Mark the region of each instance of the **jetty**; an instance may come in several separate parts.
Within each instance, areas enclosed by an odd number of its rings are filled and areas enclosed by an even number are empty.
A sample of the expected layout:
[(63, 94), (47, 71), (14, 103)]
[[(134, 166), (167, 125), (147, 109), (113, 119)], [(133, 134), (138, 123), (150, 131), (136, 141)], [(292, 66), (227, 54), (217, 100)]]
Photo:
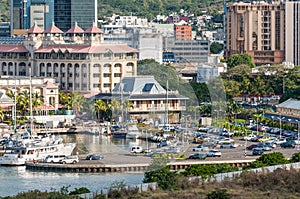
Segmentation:
[[(111, 155), (105, 155), (105, 158), (101, 160), (86, 160), (82, 157), (79, 161), (79, 163), (73, 164), (60, 164), (32, 162), (26, 162), (26, 169), (35, 171), (58, 172), (65, 172), (88, 173), (105, 173), (118, 172), (122, 173), (139, 172), (143, 172), (147, 171), (152, 161), (151, 157), (145, 156), (126, 154), (113, 154)], [(193, 165), (206, 164), (218, 164), (227, 163), (233, 166), (241, 167), (245, 165), (248, 165), (256, 159), (249, 159), (225, 160), (173, 160), (166, 165), (172, 170), (181, 171)]]

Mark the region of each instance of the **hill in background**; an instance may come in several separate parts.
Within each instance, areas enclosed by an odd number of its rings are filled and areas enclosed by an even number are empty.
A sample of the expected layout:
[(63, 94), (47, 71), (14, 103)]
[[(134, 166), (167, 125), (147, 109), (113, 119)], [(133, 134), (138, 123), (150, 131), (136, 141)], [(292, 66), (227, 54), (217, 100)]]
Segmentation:
[[(161, 14), (168, 15), (174, 12), (179, 12), (181, 8), (189, 13), (197, 15), (203, 14), (203, 10), (210, 14), (214, 14), (218, 11), (222, 11), (223, 7), (222, 2), (224, 1), (222, 0), (164, 0), (98, 0), (98, 18), (100, 19), (105, 16), (111, 16), (112, 14), (127, 15), (132, 15), (142, 17), (146, 17), (151, 21), (156, 15)], [(5, 22), (9, 21), (9, 0), (0, 0), (0, 22)]]

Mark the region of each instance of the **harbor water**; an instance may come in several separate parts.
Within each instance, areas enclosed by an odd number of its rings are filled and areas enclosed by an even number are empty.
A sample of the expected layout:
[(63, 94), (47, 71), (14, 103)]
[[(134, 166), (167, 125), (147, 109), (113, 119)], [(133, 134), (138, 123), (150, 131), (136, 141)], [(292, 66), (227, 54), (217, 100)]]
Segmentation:
[[(123, 182), (127, 185), (141, 184), (144, 177), (144, 173), (75, 173), (31, 171), (25, 169), (25, 166), (9, 167), (0, 166), (0, 197), (11, 196), (17, 195), (18, 193), (33, 190), (49, 191), (54, 190), (59, 191), (64, 187), (68, 187), (69, 192), (75, 190), (75, 188), (85, 187), (93, 192), (98, 193), (108, 190), (111, 185), (115, 183)], [(117, 153), (121, 151), (128, 150), (133, 146), (137, 145), (145, 147), (154, 147), (156, 143), (147, 143), (141, 140), (119, 139), (113, 139), (105, 136), (101, 136), (82, 134), (77, 134), (73, 135), (63, 136), (65, 142), (76, 141), (77, 144), (76, 153), (81, 154), (95, 153), (95, 152), (104, 154), (109, 153)]]

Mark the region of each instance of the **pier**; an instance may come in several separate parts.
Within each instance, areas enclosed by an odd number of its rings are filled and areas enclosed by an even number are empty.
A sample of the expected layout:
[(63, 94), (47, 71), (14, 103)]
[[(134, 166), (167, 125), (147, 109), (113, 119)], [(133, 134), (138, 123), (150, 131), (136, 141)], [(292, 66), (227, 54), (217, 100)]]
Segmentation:
[[(97, 161), (80, 160), (80, 162), (76, 164), (62, 164), (44, 163), (40, 163), (26, 162), (26, 169), (37, 171), (65, 172), (88, 173), (105, 173), (118, 172), (122, 173), (127, 172), (146, 172), (151, 162), (139, 163), (128, 163), (108, 164)], [(181, 171), (193, 165), (197, 165), (218, 164), (227, 163), (233, 166), (241, 167), (249, 164), (255, 160), (253, 158), (248, 160), (225, 160), (211, 161), (183, 160), (173, 161), (167, 164), (171, 170), (177, 171)]]

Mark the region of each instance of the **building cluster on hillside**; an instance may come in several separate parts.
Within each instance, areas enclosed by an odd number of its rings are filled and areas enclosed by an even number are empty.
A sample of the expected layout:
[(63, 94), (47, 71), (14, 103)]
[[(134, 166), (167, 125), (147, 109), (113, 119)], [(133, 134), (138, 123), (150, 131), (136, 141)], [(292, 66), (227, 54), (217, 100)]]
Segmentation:
[[(300, 57), (298, 34), (299, 30), (298, 23), (300, 2), (294, 1), (287, 1), (236, 3), (225, 4), (225, 27), (217, 23), (213, 24), (214, 32), (207, 29), (213, 18), (205, 13), (201, 16), (195, 16), (183, 10), (168, 16), (157, 15), (155, 20), (150, 22), (146, 19), (135, 16), (127, 16), (113, 15), (102, 20), (97, 20), (97, 0), (91, 0), (81, 1), (77, 0), (11, 0), (11, 23), (0, 23), (0, 58), (1, 76), (18, 76), (22, 78), (31, 75), (40, 78), (53, 78), (53, 84), (57, 84), (58, 90), (77, 91), (91, 94), (100, 93), (111, 93), (124, 77), (132, 78), (137, 75), (137, 60), (152, 59), (160, 63), (173, 63), (178, 72), (189, 81), (206, 82), (226, 71), (226, 64), (219, 62), (223, 55), (210, 55), (210, 46), (212, 42), (218, 42), (224, 44), (224, 55), (227, 60), (234, 54), (248, 53), (256, 65), (276, 64), (287, 63), (291, 65), (299, 65)], [(57, 99), (51, 99), (47, 105), (53, 105), (58, 104)], [(195, 31), (201, 31), (201, 36), (197, 35)], [(99, 29), (97, 23), (102, 25)]]

